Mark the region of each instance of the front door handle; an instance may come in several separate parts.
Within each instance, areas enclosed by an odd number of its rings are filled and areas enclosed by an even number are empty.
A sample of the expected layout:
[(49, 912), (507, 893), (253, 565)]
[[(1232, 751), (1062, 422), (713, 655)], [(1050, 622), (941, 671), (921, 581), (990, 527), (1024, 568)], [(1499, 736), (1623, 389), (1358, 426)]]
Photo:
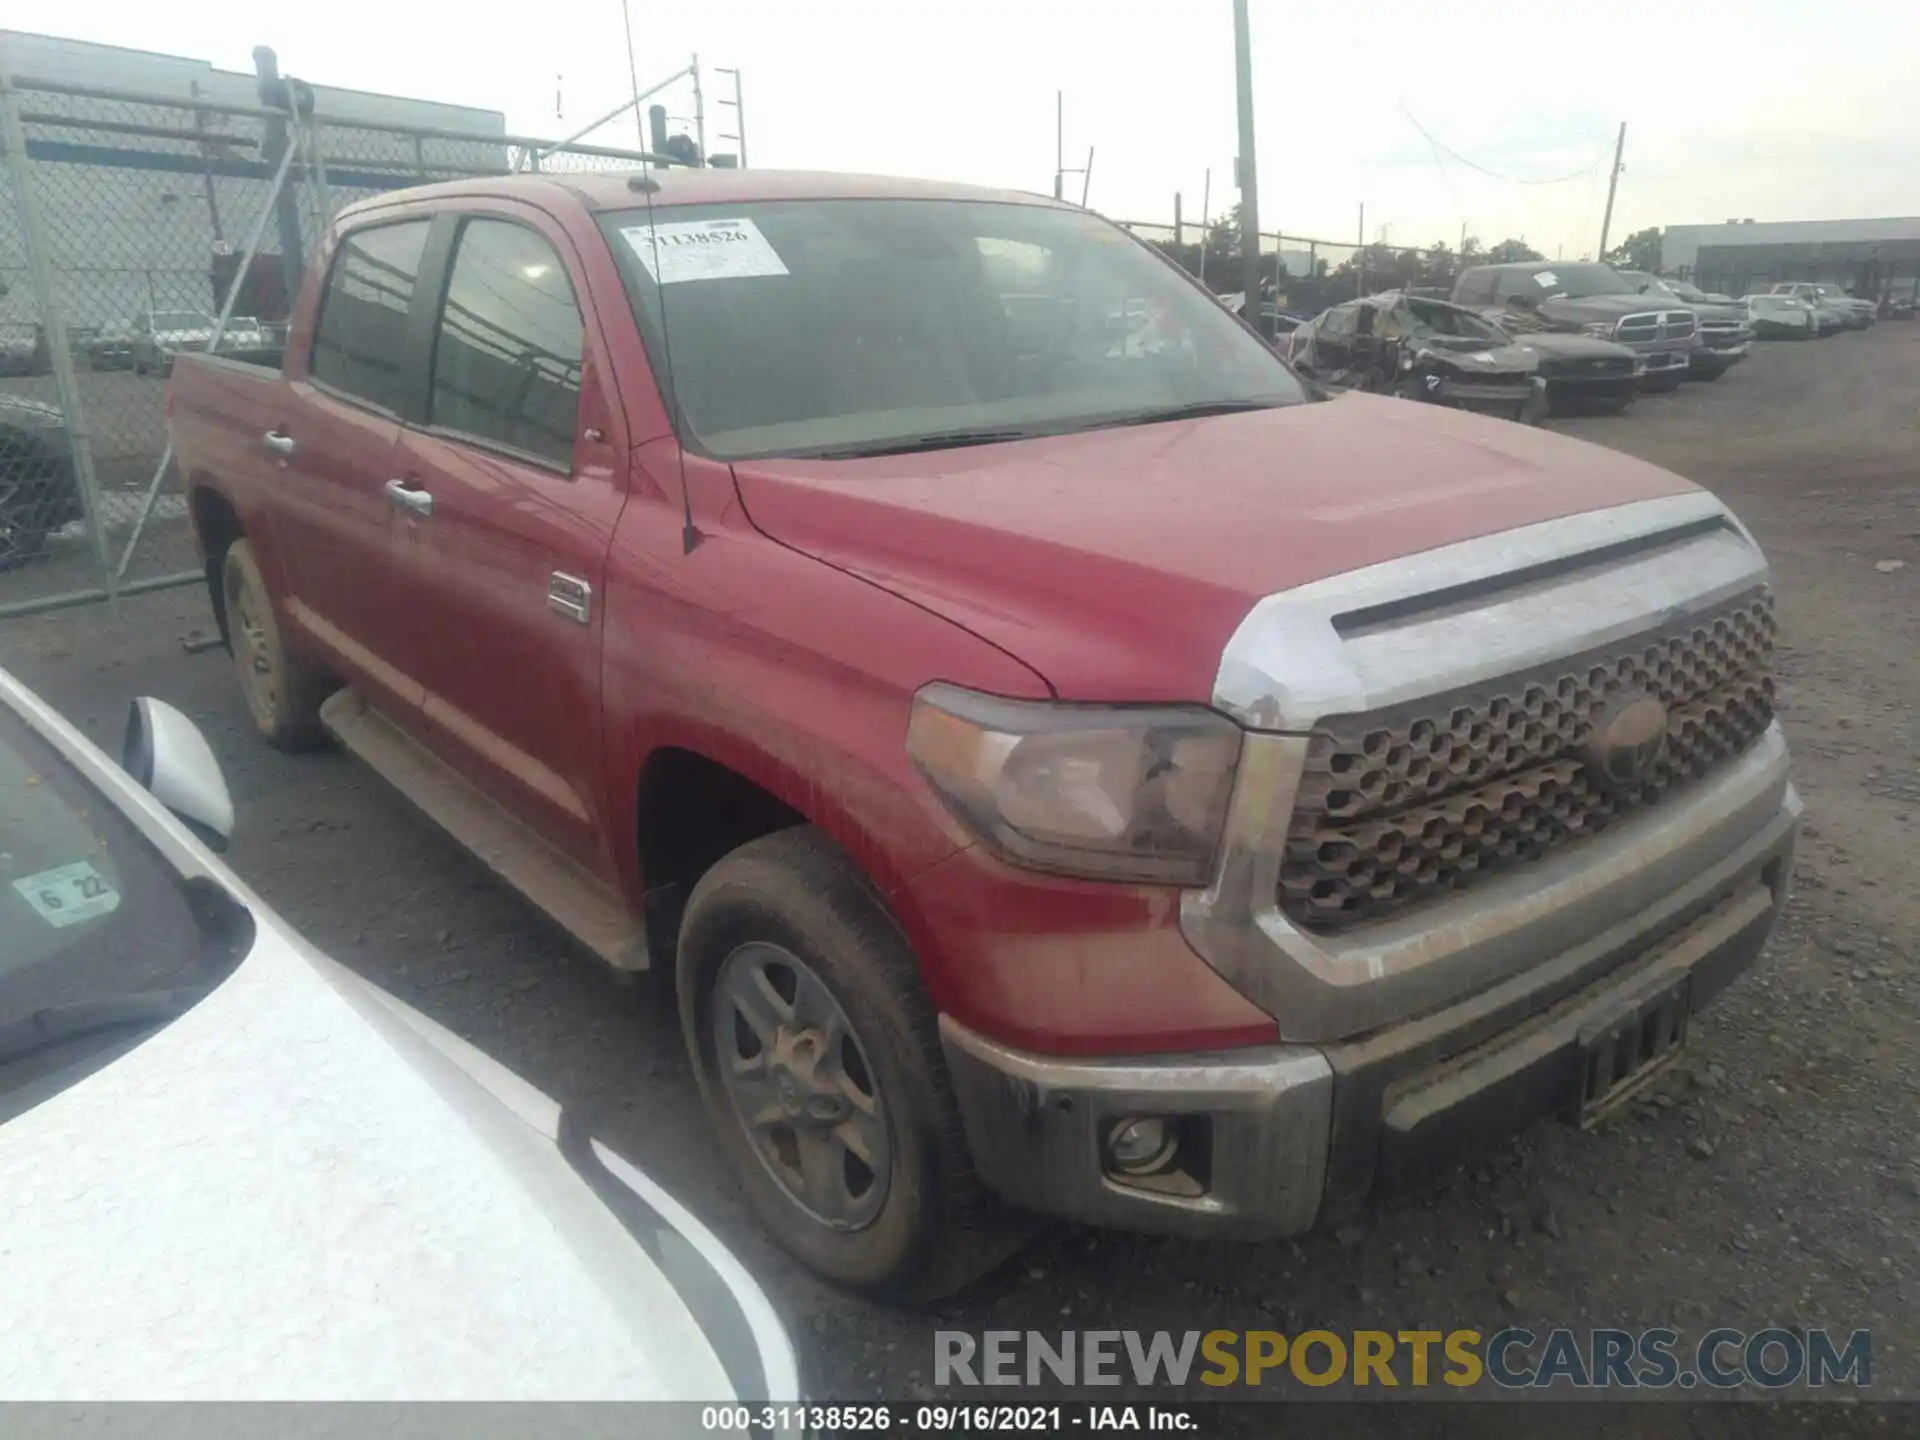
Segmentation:
[(392, 504), (422, 517), (432, 516), (434, 509), (434, 501), (431, 493), (409, 487), (408, 482), (395, 477), (389, 480), (384, 487), (386, 495)]
[(265, 449), (282, 457), (291, 457), (298, 448), (293, 437), (275, 428), (264, 434), (261, 439), (261, 443)]

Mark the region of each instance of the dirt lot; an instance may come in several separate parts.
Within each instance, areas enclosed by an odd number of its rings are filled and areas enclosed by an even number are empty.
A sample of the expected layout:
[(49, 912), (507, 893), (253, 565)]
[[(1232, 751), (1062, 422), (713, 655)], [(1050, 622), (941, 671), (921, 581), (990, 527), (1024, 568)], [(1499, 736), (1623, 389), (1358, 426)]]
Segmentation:
[(243, 825), (232, 856), (239, 871), (318, 943), (588, 1115), (600, 1133), (713, 1219), (782, 1301), (829, 1393), (852, 1396), (927, 1394), (934, 1327), (1204, 1329), (1496, 1328), (1501, 1322), (1673, 1327), (1694, 1338), (1710, 1325), (1871, 1327), (1877, 1390), (1920, 1391), (1920, 1068), (1919, 893), (1920, 709), (1920, 326), (1894, 323), (1820, 342), (1769, 346), (1724, 380), (1645, 400), (1626, 418), (1570, 421), (1568, 432), (1666, 464), (1718, 490), (1754, 528), (1775, 563), (1783, 624), (1781, 711), (1795, 747), (1809, 819), (1787, 922), (1761, 967), (1696, 1023), (1690, 1056), (1655, 1098), (1594, 1134), (1546, 1125), (1475, 1161), (1434, 1192), (1391, 1199), (1350, 1231), (1257, 1247), (1201, 1245), (1061, 1228), (937, 1316), (905, 1314), (851, 1300), (811, 1280), (762, 1239), (708, 1143), (670, 1015), (574, 959), (535, 916), (343, 756), (282, 757), (253, 742), (223, 654), (185, 655), (180, 638), (209, 624), (203, 600), (187, 591), (140, 599), (117, 628), (96, 612), (0, 626), (0, 657), (106, 743), (115, 744), (128, 696), (145, 691), (177, 703), (205, 727), (228, 767)]

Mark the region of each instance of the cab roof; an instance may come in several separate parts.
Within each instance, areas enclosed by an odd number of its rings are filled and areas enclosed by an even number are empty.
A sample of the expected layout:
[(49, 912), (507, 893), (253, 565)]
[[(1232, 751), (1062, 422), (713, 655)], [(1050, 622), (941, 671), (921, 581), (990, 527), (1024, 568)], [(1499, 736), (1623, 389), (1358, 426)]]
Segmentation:
[(649, 195), (628, 183), (645, 173), (659, 186), (649, 197), (654, 207), (813, 199), (905, 199), (973, 201), (1070, 209), (1078, 208), (1036, 193), (926, 179), (821, 171), (656, 167), (648, 171), (637, 169), (580, 173), (552, 172), (477, 177), (398, 190), (356, 203), (341, 212), (341, 220), (393, 204), (426, 200), (456, 203), (465, 196), (520, 197), (536, 203), (575, 203), (594, 211), (625, 210), (648, 204)]

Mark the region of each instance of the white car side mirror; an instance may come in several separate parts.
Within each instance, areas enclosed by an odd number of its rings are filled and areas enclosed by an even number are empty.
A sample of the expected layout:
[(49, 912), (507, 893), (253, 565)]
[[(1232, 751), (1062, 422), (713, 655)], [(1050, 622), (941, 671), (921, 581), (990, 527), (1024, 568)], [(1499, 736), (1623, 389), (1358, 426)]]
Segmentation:
[(142, 696), (131, 704), (121, 766), (214, 850), (224, 850), (233, 831), (234, 815), (230, 794), (220, 766), (204, 736), (186, 716), (165, 702)]

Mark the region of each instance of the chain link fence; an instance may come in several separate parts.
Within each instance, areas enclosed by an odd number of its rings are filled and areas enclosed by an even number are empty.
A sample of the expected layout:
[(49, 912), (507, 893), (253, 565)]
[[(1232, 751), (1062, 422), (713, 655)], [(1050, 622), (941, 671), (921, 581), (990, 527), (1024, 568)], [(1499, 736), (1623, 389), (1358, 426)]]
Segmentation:
[(374, 123), (341, 117), (0, 77), (0, 467), (0, 618), (199, 581), (198, 562), (166, 435), (164, 387), (175, 354), (196, 349), (277, 366), (300, 277), (334, 215), (353, 202), (410, 185), (492, 174), (638, 168), (641, 155), (613, 148)]

